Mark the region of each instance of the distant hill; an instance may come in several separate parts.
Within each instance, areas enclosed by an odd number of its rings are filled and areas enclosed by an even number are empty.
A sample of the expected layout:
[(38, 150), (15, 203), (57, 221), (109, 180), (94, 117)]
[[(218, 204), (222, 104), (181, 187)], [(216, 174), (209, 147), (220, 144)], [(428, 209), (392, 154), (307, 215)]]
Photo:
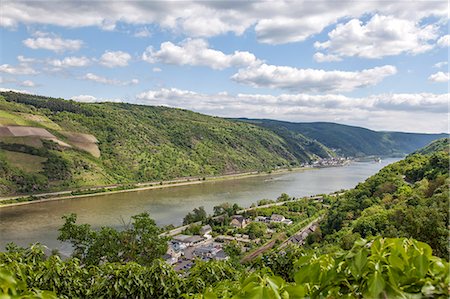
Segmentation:
[(364, 128), (325, 122), (307, 123), (297, 123), (263, 119), (237, 119), (240, 121), (257, 125), (270, 130), (275, 133), (284, 136), (288, 144), (295, 141), (295, 137), (300, 134), (305, 137), (318, 142), (328, 148), (333, 150), (337, 155), (357, 157), (372, 155), (383, 156), (408, 154), (426, 145), (431, 141), (448, 136), (445, 134), (430, 134), (412, 133), (390, 132), (380, 132), (374, 131)]

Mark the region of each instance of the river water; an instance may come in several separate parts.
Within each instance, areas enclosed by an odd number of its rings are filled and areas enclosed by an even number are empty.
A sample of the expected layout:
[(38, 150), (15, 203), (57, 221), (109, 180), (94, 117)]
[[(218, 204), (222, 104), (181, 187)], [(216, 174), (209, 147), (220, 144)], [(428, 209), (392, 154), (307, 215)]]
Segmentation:
[(214, 206), (224, 202), (237, 203), (244, 208), (261, 199), (275, 199), (283, 192), (296, 197), (308, 196), (323, 193), (330, 193), (338, 190), (352, 188), (385, 166), (398, 160), (394, 158), (386, 158), (381, 163), (369, 162), (354, 162), (347, 166), (305, 170), (231, 180), (208, 182), (201, 184), (161, 189), (121, 193), (57, 201), (52, 201), (0, 209), (0, 250), (9, 242), (13, 242), (24, 247), (35, 242), (39, 242), (53, 248), (57, 248), (63, 253), (70, 253), (70, 247), (66, 244), (57, 241), (58, 229), (63, 223), (61, 216), (72, 212), (78, 214), (78, 223), (90, 223), (93, 227), (110, 226), (118, 228), (129, 222), (131, 216), (144, 212), (148, 212), (158, 225), (181, 224), (183, 217), (195, 207), (204, 206), (207, 212), (211, 213)]

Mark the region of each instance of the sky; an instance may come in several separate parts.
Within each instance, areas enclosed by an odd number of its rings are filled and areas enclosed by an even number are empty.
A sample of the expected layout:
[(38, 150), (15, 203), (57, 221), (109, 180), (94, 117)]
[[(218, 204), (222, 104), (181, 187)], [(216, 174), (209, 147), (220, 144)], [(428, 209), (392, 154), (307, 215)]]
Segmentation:
[(85, 102), (124, 102), (182, 108), (220, 117), (266, 118), (298, 122), (328, 121), (365, 127), (376, 130), (418, 132), (449, 132), (449, 81), (448, 54), (450, 41), (449, 28), (449, 5), (447, 1), (311, 1), (73, 1), (13, 1), (1, 0), (0, 5), (0, 90), (12, 90)]

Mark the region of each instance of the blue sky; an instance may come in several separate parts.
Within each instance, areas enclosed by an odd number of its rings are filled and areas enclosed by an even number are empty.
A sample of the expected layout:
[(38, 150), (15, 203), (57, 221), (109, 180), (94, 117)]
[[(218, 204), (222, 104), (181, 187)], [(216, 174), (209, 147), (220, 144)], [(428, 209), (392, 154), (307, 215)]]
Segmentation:
[(1, 39), (0, 86), (2, 90), (16, 90), (86, 102), (121, 101), (149, 105), (164, 105), (188, 109), (212, 115), (231, 117), (269, 118), (293, 121), (329, 121), (361, 126), (377, 130), (393, 130), (423, 132), (448, 132), (448, 54), (450, 37), (448, 33), (448, 4), (443, 1), (364, 1), (359, 2), (299, 1), (193, 1), (85, 1), (2, 1), (0, 21)]

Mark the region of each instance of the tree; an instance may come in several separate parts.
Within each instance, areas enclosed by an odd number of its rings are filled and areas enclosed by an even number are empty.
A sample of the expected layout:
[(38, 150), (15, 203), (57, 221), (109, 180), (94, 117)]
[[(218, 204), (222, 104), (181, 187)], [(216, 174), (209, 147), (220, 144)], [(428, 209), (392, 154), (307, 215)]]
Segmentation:
[(280, 202), (289, 201), (290, 199), (289, 195), (285, 193), (283, 193), (277, 198), (277, 202)]
[(246, 231), (250, 238), (250, 239), (254, 239), (262, 237), (266, 233), (267, 229), (267, 225), (265, 223), (259, 222), (253, 222), (246, 226)]
[(64, 216), (65, 222), (63, 226), (60, 230), (60, 234), (58, 240), (70, 242), (74, 248), (73, 256), (78, 258), (87, 264), (91, 264), (95, 265), (101, 262), (119, 262), (124, 263), (132, 261), (136, 262), (142, 265), (149, 265), (153, 260), (161, 257), (167, 251), (167, 239), (159, 236), (160, 230), (156, 225), (153, 219), (149, 217), (148, 212), (133, 216), (131, 224), (126, 226), (124, 230), (119, 231), (109, 227), (103, 227), (97, 231), (92, 229), (89, 224), (76, 224), (77, 215), (72, 213), (72, 214)]
[(196, 222), (200, 221), (204, 222), (207, 218), (207, 214), (203, 206), (202, 206), (198, 208), (194, 208), (193, 212), (186, 215), (183, 220), (183, 225), (185, 225)]

